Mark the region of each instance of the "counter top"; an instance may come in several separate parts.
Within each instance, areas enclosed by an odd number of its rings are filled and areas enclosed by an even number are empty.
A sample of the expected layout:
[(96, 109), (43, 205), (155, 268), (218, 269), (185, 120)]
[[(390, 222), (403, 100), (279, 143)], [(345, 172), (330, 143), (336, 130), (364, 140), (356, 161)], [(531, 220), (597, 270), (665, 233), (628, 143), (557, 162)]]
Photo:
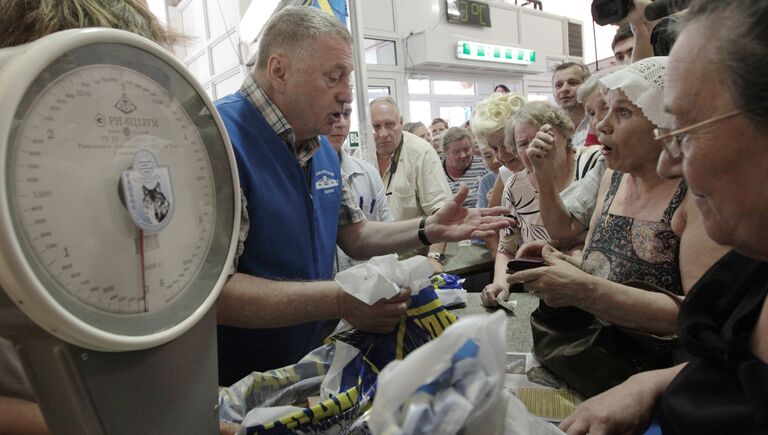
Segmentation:
[[(514, 314), (507, 312), (507, 351), (514, 352), (531, 352), (533, 343), (532, 339), (530, 323), (530, 314), (539, 306), (539, 298), (527, 293), (512, 293), (510, 297), (510, 301), (517, 300), (517, 306), (515, 307)], [(451, 310), (460, 317), (477, 314), (485, 314), (494, 312), (497, 309), (489, 309), (482, 306), (480, 297), (480, 293), (468, 293), (468, 301), (466, 307)]]
[(484, 244), (471, 244), (464, 242), (456, 242), (448, 243), (445, 251), (446, 261), (444, 266), (446, 273), (458, 275), (462, 276), (480, 271), (489, 271), (493, 269), (493, 259), (489, 250)]

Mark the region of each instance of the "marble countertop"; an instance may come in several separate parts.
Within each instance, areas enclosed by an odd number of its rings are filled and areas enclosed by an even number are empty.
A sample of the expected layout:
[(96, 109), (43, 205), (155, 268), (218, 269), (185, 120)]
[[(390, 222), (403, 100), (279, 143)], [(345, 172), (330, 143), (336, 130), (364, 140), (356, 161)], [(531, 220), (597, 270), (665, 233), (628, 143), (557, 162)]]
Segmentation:
[[(536, 297), (527, 293), (512, 293), (509, 299), (511, 301), (516, 300), (517, 304), (513, 313), (507, 312), (507, 351), (516, 352), (531, 352), (532, 348), (532, 340), (530, 322), (530, 315), (538, 306), (540, 300)], [(482, 306), (480, 297), (480, 293), (468, 293), (468, 301), (466, 307), (451, 310), (460, 317), (477, 314), (486, 314), (494, 312), (497, 309), (489, 309)]]

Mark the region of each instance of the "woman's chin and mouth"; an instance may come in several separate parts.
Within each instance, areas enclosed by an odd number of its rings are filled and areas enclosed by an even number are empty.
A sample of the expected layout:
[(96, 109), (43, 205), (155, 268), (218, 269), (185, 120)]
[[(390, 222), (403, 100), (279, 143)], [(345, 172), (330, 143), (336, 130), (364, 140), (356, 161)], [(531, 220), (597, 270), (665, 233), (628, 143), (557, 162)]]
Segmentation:
[(513, 159), (508, 161), (503, 164), (506, 168), (514, 172), (521, 170), (524, 166), (521, 160), (517, 159)]

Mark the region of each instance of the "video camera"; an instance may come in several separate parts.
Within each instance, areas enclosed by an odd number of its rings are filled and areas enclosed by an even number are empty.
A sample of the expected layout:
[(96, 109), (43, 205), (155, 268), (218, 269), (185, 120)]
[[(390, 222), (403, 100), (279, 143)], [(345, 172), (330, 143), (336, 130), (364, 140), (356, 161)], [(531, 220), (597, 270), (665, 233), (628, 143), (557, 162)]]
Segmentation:
[[(667, 56), (674, 42), (674, 34), (670, 30), (671, 25), (679, 20), (671, 15), (688, 7), (690, 0), (656, 0), (646, 6), (644, 13), (646, 20), (651, 21), (661, 20), (654, 27), (651, 34), (651, 43), (653, 47), (655, 56)], [(593, 0), (591, 10), (594, 21), (599, 25), (617, 24), (626, 18), (635, 7), (634, 0)]]

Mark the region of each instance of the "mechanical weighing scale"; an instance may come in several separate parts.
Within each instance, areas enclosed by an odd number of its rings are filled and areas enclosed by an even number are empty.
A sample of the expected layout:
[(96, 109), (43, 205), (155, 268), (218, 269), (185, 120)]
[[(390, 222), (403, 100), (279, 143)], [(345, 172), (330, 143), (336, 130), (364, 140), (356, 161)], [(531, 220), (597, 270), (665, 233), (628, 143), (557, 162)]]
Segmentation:
[(221, 121), (208, 96), (182, 64), (158, 45), (131, 33), (110, 29), (79, 29), (56, 33), (26, 45), (0, 51), (0, 286), (0, 335), (14, 343), (50, 429), (55, 433), (218, 433), (216, 335), (214, 302), (227, 277), (237, 243), (240, 209), (235, 159)]

